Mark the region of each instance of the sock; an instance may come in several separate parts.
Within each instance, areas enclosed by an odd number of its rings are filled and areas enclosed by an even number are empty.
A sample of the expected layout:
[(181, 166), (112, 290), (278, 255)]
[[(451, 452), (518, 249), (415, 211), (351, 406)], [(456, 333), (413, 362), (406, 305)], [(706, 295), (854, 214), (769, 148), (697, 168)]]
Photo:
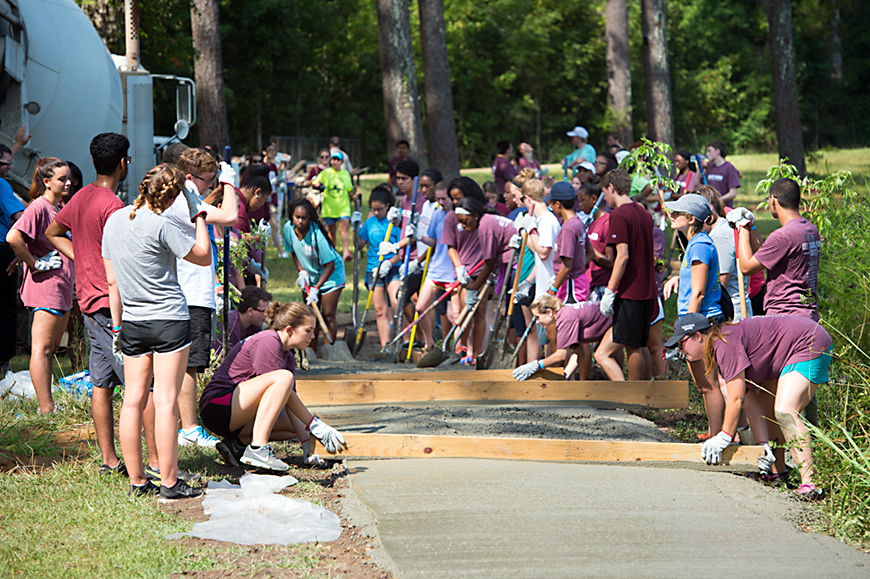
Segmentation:
[(257, 450), (258, 450), (262, 447), (260, 446), (256, 446), (252, 444), (251, 446), (250, 444), (251, 449), (256, 451)]

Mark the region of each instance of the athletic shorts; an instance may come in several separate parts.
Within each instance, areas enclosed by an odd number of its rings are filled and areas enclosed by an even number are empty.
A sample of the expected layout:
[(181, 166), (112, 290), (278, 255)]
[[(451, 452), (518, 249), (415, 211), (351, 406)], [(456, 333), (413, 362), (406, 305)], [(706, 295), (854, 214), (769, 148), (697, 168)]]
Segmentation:
[(575, 279), (567, 278), (556, 293), (556, 297), (563, 301), (564, 304), (572, 304), (581, 303), (587, 301), (589, 297), (589, 282), (585, 275)]
[(658, 296), (655, 301), (655, 306), (653, 312), (653, 318), (650, 326), (654, 325), (658, 322), (664, 319), (664, 313), (663, 304), (661, 296)]
[(232, 410), (231, 403), (233, 391), (212, 400), (207, 404), (200, 407), (200, 417), (205, 428), (223, 438), (237, 438), (242, 429), (230, 430), (230, 423)]
[(120, 345), (123, 355), (131, 357), (138, 357), (151, 354), (168, 354), (177, 352), (191, 345), (191, 320), (146, 320), (137, 322), (131, 321), (123, 322), (120, 334)]
[(779, 377), (781, 377), (791, 372), (798, 372), (814, 384), (821, 384), (829, 382), (829, 375), (828, 371), (831, 360), (832, 347), (829, 347), (823, 354), (816, 358), (810, 360), (788, 365), (784, 367)]
[[(421, 286), (423, 274), (423, 271), (419, 271), (407, 277), (407, 283), (406, 294), (409, 298), (419, 291)], [(400, 265), (400, 269), (404, 267), (404, 265)], [(410, 303), (410, 300), (407, 301)]]
[(111, 331), (112, 323), (110, 310), (106, 307), (90, 314), (83, 313), (83, 319), (90, 346), (89, 359), (89, 367), (90, 379), (96, 388), (112, 388), (123, 384), (123, 366), (117, 363), (113, 354), (113, 337)]
[(209, 367), (211, 350), (212, 317), (214, 310), (205, 307), (195, 306), (189, 306), (191, 340), (190, 341), (190, 350), (187, 368), (196, 367), (198, 372), (202, 372)]
[[(389, 272), (385, 278), (379, 276), (375, 287), (384, 287), (388, 285), (399, 278), (398, 267), (393, 267)], [(372, 272), (367, 272), (365, 279), (365, 287), (370, 290), (372, 289)]]
[(323, 224), (328, 226), (336, 224), (339, 220), (350, 220), (350, 216), (343, 216), (339, 217), (322, 217)]
[(61, 317), (66, 315), (67, 311), (46, 307), (37, 307), (33, 308), (28, 308), (34, 313), (38, 311), (44, 311), (56, 316)]
[(640, 300), (626, 300), (616, 296), (613, 306), (614, 311), (612, 339), (614, 343), (631, 348), (638, 348), (645, 347), (648, 341), (650, 324), (656, 299)]
[[(447, 316), (447, 311), (448, 305), (450, 301), (450, 298), (446, 298), (437, 304), (435, 309), (436, 313), (441, 316)], [(446, 292), (443, 288), (439, 288), (436, 292), (436, 300), (442, 297)], [(438, 282), (435, 282), (437, 286)]]

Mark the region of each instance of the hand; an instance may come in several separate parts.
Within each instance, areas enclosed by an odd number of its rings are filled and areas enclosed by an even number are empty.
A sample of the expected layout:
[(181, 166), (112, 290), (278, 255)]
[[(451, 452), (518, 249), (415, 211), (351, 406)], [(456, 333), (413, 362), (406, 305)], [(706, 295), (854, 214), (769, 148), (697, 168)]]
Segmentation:
[(189, 209), (191, 222), (193, 223), (200, 214), (205, 215), (206, 211), (205, 205), (197, 190), (196, 185), (191, 181), (189, 180), (185, 182), (185, 187), (183, 193)]
[[(420, 263), (416, 260), (409, 260), (407, 275), (410, 276), (414, 274), (420, 270)], [(403, 280), (405, 276), (403, 270), (401, 278)]]
[(386, 278), (393, 266), (392, 262), (389, 260), (384, 260), (378, 268), (378, 273), (377, 278)]
[(406, 226), (405, 231), (405, 237), (410, 238), (415, 238), (417, 230), (415, 225), (410, 223)]
[(758, 445), (763, 447), (763, 454), (756, 460), (760, 471), (764, 474), (770, 474), (775, 461), (775, 456), (768, 442)]
[(298, 272), (296, 280), (296, 284), (299, 288), (304, 289), (310, 285), (310, 281), (308, 272), (306, 270), (302, 270)]
[(541, 363), (537, 360), (524, 364), (513, 370), (513, 377), (518, 381), (525, 381), (541, 369)]
[(23, 126), (18, 129), (15, 135), (14, 144), (19, 146), (19, 148), (23, 147), (28, 143), (31, 138), (31, 135), (27, 135), (27, 126)]
[(665, 282), (663, 289), (663, 299), (668, 300), (671, 295), (678, 292), (679, 286), (679, 277), (673, 277)]
[(236, 171), (234, 169), (230, 164), (222, 161), (218, 172), (218, 179), (220, 184), (225, 185), (229, 185), (234, 187), (237, 179)]
[(120, 329), (116, 332), (112, 330), (113, 339), (112, 348), (112, 352), (117, 364), (120, 366), (123, 366), (124, 362), (120, 344)]
[(260, 273), (261, 280), (263, 283), (267, 283), (269, 279), (270, 274), (268, 268), (262, 265)]
[(536, 220), (534, 216), (530, 213), (525, 214), (521, 215), (515, 220), (515, 224), (519, 232), (525, 231), (530, 232), (536, 229)]
[(479, 300), (479, 290), (474, 290), (468, 289), (466, 292), (465, 302), (465, 306), (469, 311), (473, 309)]
[(248, 269), (253, 273), (262, 276), (263, 274), (263, 268), (262, 264), (254, 260), (249, 261)]
[(388, 212), (387, 219), (395, 224), (401, 224), (402, 212), (401, 208), (397, 207), (391, 207)]
[(379, 244), (378, 255), (384, 256), (397, 253), (398, 250), (397, 243), (387, 242), (389, 241), (384, 241)]
[(310, 455), (310, 439), (301, 443), (303, 454), (303, 461), (306, 466), (311, 466), (319, 468), (323, 468), (327, 465), (326, 461), (317, 455)]
[(344, 438), (337, 430), (321, 421), (318, 417), (314, 416), (306, 429), (320, 441), (328, 452), (333, 453), (339, 451), (342, 445), (347, 446)]
[(516, 292), (513, 297), (514, 304), (518, 304), (522, 300), (528, 298), (532, 284), (532, 283), (528, 281), (524, 281), (519, 284)]
[(615, 292), (609, 288), (606, 288), (602, 297), (599, 307), (602, 314), (606, 317), (612, 317), (614, 314), (613, 304), (616, 296)]
[(460, 282), (460, 284), (464, 286), (467, 285), (470, 280), (470, 278), (465, 267), (461, 265), (455, 267), (455, 272), (456, 280)]
[(318, 304), (319, 300), (319, 290), (316, 286), (311, 286), (308, 292), (308, 296), (306, 299), (306, 304), (310, 306), (313, 305)]
[(42, 272), (59, 269), (62, 267), (62, 260), (56, 249), (42, 257), (35, 259), (33, 270)]
[(510, 249), (514, 249), (519, 250), (522, 245), (522, 235), (518, 233), (512, 236), (509, 242), (508, 246)]
[(354, 226), (358, 225), (362, 223), (362, 216), (361, 212), (357, 211), (354, 211), (351, 216), (351, 225)]
[(702, 458), (709, 464), (718, 464), (722, 462), (722, 451), (732, 442), (733, 437), (721, 430), (717, 435), (705, 441), (702, 447)]
[(421, 241), (425, 235), (427, 231), (423, 228), (415, 228), (415, 232), (413, 236), (416, 241)]
[(258, 230), (258, 234), (261, 238), (266, 239), (270, 238), (272, 234), (272, 228), (270, 223), (265, 219), (261, 219), (257, 227)]
[(754, 224), (755, 218), (754, 213), (743, 207), (739, 207), (734, 209), (727, 214), (726, 218), (732, 227), (750, 227)]

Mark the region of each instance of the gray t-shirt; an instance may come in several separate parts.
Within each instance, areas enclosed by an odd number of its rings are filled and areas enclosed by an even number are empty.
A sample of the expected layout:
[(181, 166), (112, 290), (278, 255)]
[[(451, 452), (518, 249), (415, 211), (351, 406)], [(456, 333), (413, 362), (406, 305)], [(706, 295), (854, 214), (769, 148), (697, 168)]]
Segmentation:
[[(725, 287), (733, 305), (734, 313), (734, 321), (741, 319), (739, 288), (736, 266), (736, 250), (734, 232), (725, 218), (719, 218), (712, 228), (709, 234), (712, 239), (717, 250), (719, 262), (719, 274), (729, 274), (728, 280)], [(747, 315), (752, 317), (751, 303), (748, 298), (749, 292), (748, 288), (749, 276), (744, 276), (744, 285), (747, 309)]]
[(166, 320), (189, 320), (187, 304), (177, 278), (176, 259), (185, 257), (195, 245), (195, 241), (188, 238), (172, 222), (154, 213), (146, 207), (139, 208), (133, 220), (128, 218), (133, 207), (126, 207), (115, 212), (107, 221), (103, 232), (102, 256), (111, 261), (123, 306), (122, 320), (127, 321)]

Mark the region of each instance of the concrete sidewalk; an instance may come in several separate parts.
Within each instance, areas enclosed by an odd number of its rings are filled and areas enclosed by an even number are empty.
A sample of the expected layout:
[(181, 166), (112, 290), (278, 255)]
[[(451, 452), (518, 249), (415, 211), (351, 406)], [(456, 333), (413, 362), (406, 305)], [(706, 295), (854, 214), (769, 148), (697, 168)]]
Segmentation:
[(540, 578), (544, 577), (711, 577), (716, 576), (821, 577), (857, 577), (870, 575), (870, 556), (829, 538), (800, 531), (795, 523), (808, 518), (803, 506), (789, 496), (733, 474), (668, 468), (499, 461), (464, 459), (412, 460), (348, 461), (353, 491), (345, 501), (346, 509), (373, 515), (379, 539), (398, 577)]

